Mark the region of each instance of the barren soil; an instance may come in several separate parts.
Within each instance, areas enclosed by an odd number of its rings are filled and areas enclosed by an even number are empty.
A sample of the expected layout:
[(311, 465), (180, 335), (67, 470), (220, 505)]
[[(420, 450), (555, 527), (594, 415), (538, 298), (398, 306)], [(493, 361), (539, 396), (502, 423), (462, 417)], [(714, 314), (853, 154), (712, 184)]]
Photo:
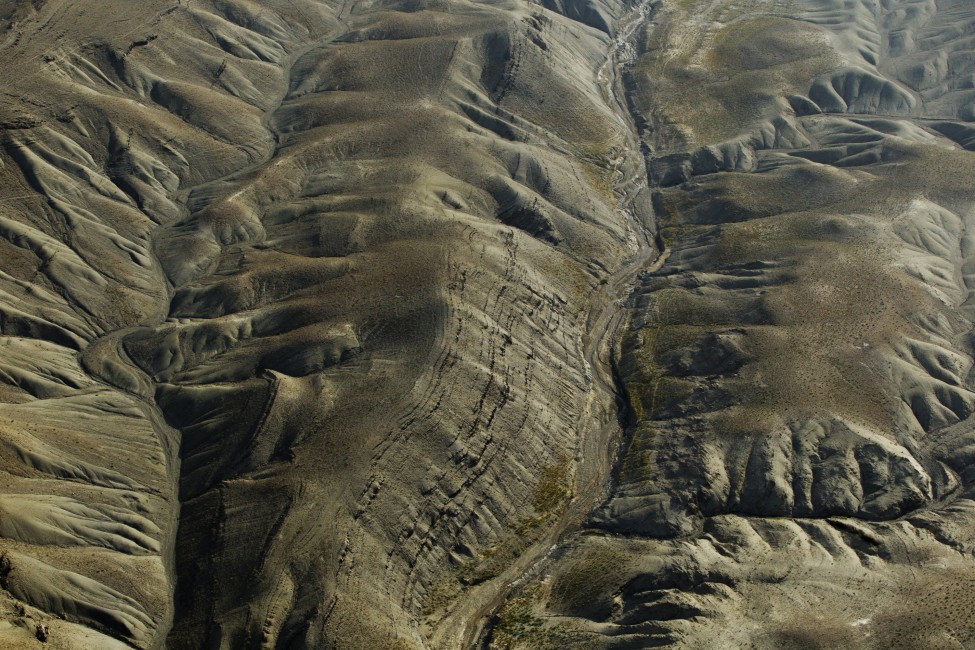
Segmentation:
[(462, 0), (11, 0), (0, 11), (0, 646), (14, 648), (801, 648), (966, 648), (974, 645), (975, 538), (972, 311), (975, 199), (975, 10), (967, 0), (501, 0), (481, 3)]

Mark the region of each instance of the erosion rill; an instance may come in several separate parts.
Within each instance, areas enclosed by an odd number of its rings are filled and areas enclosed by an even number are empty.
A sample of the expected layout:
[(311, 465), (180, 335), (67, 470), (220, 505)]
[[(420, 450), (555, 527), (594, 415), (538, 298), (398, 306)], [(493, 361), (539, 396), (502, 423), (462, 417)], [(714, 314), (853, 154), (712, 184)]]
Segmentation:
[(490, 642), (496, 647), (701, 648), (973, 648), (975, 505), (972, 500), (972, 297), (975, 149), (971, 52), (975, 7), (967, 1), (691, 1), (662, 3), (639, 40), (643, 51), (628, 75), (631, 103), (643, 126), (660, 237), (670, 254), (644, 277), (632, 303), (633, 321), (620, 349), (620, 369), (633, 412), (608, 499), (495, 614)]
[(2, 329), (2, 578), (3, 646), (56, 641), (64, 647), (395, 647), (454, 646), (459, 632), (505, 593), (504, 578), (547, 550), (583, 495), (594, 503), (602, 478), (589, 454), (607, 452), (614, 402), (598, 354), (636, 260), (649, 256), (650, 199), (630, 132), (611, 91), (618, 24), (629, 23), (634, 8), (620, 4), (344, 3), (230, 0), (121, 2), (52, 0), (18, 5), (0, 51), (4, 71), (0, 305)]
[(498, 0), (362, 0), (6, 0), (0, 17), (0, 648), (644, 648), (961, 648), (975, 645), (972, 336), (975, 173), (975, 9), (968, 0)]

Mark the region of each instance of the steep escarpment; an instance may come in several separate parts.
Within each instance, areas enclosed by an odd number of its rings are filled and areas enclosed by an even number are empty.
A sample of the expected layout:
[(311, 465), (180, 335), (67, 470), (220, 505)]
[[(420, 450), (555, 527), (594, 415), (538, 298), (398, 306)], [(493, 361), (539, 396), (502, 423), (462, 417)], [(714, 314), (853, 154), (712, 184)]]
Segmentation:
[(53, 1), (18, 12), (0, 51), (6, 69), (0, 216), (0, 301), (3, 493), (0, 497), (4, 643), (29, 647), (45, 639), (67, 648), (122, 643), (139, 647), (452, 647), (460, 630), (437, 626), (460, 603), (489, 602), (507, 587), (497, 577), (518, 558), (542, 554), (580, 480), (598, 486), (599, 472), (582, 466), (582, 449), (604, 448), (613, 400), (606, 383), (588, 371), (591, 321), (617, 296), (624, 262), (646, 247), (650, 192), (615, 188), (643, 174), (625, 123), (606, 89), (606, 57), (628, 7), (614, 3), (585, 6), (453, 3), (414, 5), (299, 2), (87, 3)]
[(973, 160), (968, 146), (967, 33), (975, 14), (960, 2), (660, 2), (654, 28), (643, 38), (645, 53), (631, 69), (631, 106), (642, 115), (661, 241), (669, 249), (664, 263), (646, 273), (632, 303), (632, 327), (621, 345), (619, 369), (633, 412), (608, 499), (522, 591), (497, 612), (491, 642), (498, 647), (538, 647), (559, 638), (560, 647), (967, 647), (973, 640), (966, 594), (975, 571), (971, 555), (973, 512), (968, 461), (973, 406), (970, 289)]

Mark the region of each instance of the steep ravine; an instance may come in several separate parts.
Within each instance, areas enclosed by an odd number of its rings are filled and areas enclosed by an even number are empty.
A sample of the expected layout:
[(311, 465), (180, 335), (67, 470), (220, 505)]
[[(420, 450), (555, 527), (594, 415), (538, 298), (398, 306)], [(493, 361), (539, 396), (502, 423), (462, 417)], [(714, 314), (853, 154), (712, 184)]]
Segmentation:
[(964, 179), (973, 162), (966, 138), (965, 41), (973, 10), (960, 2), (662, 2), (636, 65), (631, 104), (647, 126), (656, 218), (669, 253), (643, 275), (618, 364), (636, 419), (614, 474), (610, 497), (496, 613), (492, 645), (499, 648), (585, 647), (918, 648), (969, 647), (975, 637), (970, 621), (973, 521), (969, 444), (972, 426), (969, 271), (972, 193)]
[(469, 590), (437, 624), (432, 640), (436, 648), (481, 647), (489, 642), (491, 617), (513, 591), (542, 568), (566, 533), (579, 526), (592, 508), (604, 498), (612, 462), (612, 450), (619, 440), (624, 419), (621, 387), (611, 366), (618, 335), (625, 322), (625, 305), (636, 284), (637, 276), (658, 253), (651, 242), (653, 232), (652, 213), (640, 204), (647, 192), (646, 171), (635, 127), (626, 109), (621, 71), (632, 58), (634, 33), (650, 18), (650, 2), (632, 8), (620, 21), (607, 56), (597, 75), (603, 100), (613, 111), (626, 136), (626, 142), (612, 162), (612, 188), (618, 212), (626, 219), (635, 250), (619, 269), (606, 279), (592, 304), (599, 307), (590, 311), (583, 340), (589, 390), (588, 405), (580, 417), (578, 426), (581, 445), (576, 457), (575, 484), (570, 499), (562, 506), (543, 537), (521, 551), (513, 563), (498, 576)]
[[(613, 189), (618, 210), (629, 220), (637, 250), (605, 283), (599, 309), (591, 311), (584, 338), (586, 367), (591, 380), (589, 404), (579, 423), (581, 437), (584, 442), (577, 458), (579, 463), (572, 498), (563, 508), (546, 537), (520, 555), (517, 561), (492, 586), (494, 593), (487, 597), (479, 595), (464, 602), (466, 622), (453, 645), (442, 643), (442, 647), (491, 647), (492, 617), (514, 592), (545, 569), (566, 535), (578, 530), (594, 507), (607, 497), (615, 450), (620, 445), (628, 417), (625, 390), (614, 364), (620, 336), (628, 325), (628, 307), (630, 295), (637, 286), (639, 274), (667, 255), (652, 244), (655, 229), (650, 213), (639, 221), (631, 210), (639, 195), (648, 191), (647, 174), (640, 136), (627, 107), (624, 75), (636, 52), (635, 36), (652, 18), (652, 1), (637, 6), (622, 20), (605, 61), (597, 74), (604, 100), (614, 111), (627, 136), (626, 144), (614, 162)], [(448, 629), (455, 624), (448, 618), (443, 622)]]
[[(92, 415), (62, 421), (61, 440), (77, 440), (79, 451), (5, 430), (5, 469), (20, 480), (12, 494), (75, 490), (80, 500), (46, 510), (16, 508), (24, 523), (3, 530), (5, 641), (31, 647), (35, 627), (69, 648), (114, 638), (139, 647), (422, 647), (436, 636), (438, 615), (471, 598), (478, 585), (496, 584), (524, 540), (538, 542), (560, 526), (576, 480), (590, 486), (590, 419), (612, 420), (594, 332), (616, 328), (604, 305), (618, 296), (624, 263), (640, 245), (632, 223), (649, 223), (649, 195), (631, 197), (628, 214), (616, 208), (619, 179), (632, 177), (627, 134), (599, 87), (611, 30), (627, 9), (615, 4), (549, 9), (457, 3), (437, 8), (279, 3), (213, 2), (142, 7), (50, 2), (26, 13), (4, 45), (4, 61), (39, 72), (12, 78), (3, 116), (7, 139), (4, 281), (36, 302), (4, 302), (3, 337), (7, 346), (42, 346), (43, 355), (7, 356), (4, 410), (30, 425), (39, 410), (58, 410), (57, 395), (83, 400)], [(107, 399), (138, 406), (154, 450), (124, 472), (178, 490), (153, 509), (126, 495), (151, 524), (77, 491), (86, 481), (132, 489), (134, 480), (90, 466), (94, 456), (115, 467), (137, 448), (134, 409), (116, 426)], [(90, 519), (98, 506), (96, 530), (121, 517), (132, 540), (150, 530), (158, 570), (149, 576), (127, 542), (78, 533), (77, 512)], [(112, 553), (64, 550), (66, 540), (114, 546)], [(119, 428), (110, 445), (92, 438), (98, 422)], [(44, 34), (56, 32), (64, 46), (46, 51)], [(84, 350), (78, 361), (58, 346)], [(95, 455), (73, 460), (88, 445)]]

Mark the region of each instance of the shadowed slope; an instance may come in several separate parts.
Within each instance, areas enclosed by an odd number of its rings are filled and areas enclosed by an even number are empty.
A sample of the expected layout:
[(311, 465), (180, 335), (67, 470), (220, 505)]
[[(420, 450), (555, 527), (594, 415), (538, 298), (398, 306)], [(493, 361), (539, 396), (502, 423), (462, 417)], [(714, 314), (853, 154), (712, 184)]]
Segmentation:
[(52, 638), (82, 647), (88, 638), (55, 615), (140, 647), (418, 647), (441, 634), (434, 623), (476, 583), (504, 589), (493, 577), (514, 560), (501, 551), (513, 538), (538, 553), (575, 481), (577, 452), (594, 434), (588, 420), (609, 419), (610, 394), (587, 373), (584, 354), (587, 320), (610, 297), (601, 286), (636, 248), (635, 218), (649, 222), (649, 193), (634, 194), (618, 207), (612, 184), (639, 162), (620, 154), (630, 141), (596, 77), (610, 47), (607, 31), (625, 9), (611, 2), (584, 10), (458, 3), (417, 6), (235, 1), (140, 6), (52, 2), (14, 24), (0, 58), (15, 74), (2, 107), (5, 197), (0, 212), (4, 354), (4, 468), (15, 477), (0, 505), (17, 514), (0, 525), (10, 619), (50, 625)]
[(947, 2), (661, 2), (642, 57), (632, 70), (633, 108), (644, 114), (655, 206), (667, 260), (647, 274), (634, 300), (632, 332), (622, 343), (619, 368), (632, 405), (633, 422), (621, 452), (611, 498), (594, 513), (585, 532), (568, 540), (525, 589), (498, 612), (491, 641), (498, 647), (538, 647), (554, 636), (566, 647), (969, 647), (975, 634), (968, 618), (973, 520), (968, 445), (975, 394), (971, 383), (970, 226), (974, 198), (969, 180), (975, 161), (967, 150), (966, 50), (973, 13), (968, 4)]

